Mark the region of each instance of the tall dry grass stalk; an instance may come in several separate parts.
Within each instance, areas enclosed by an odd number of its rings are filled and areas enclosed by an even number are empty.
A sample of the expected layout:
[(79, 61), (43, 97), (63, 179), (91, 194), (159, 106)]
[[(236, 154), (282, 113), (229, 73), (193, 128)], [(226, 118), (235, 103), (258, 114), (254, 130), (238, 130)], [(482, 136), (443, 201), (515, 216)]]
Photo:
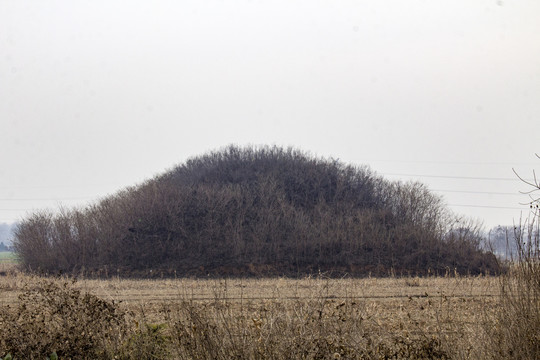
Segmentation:
[(491, 324), (487, 331), (491, 340), (489, 348), (490, 357), (497, 359), (540, 359), (540, 249), (538, 213), (533, 212), (529, 219), (515, 227), (515, 238), (518, 257), (511, 260), (508, 265), (508, 271), (500, 277), (501, 297), (499, 310), (496, 314), (495, 322)]

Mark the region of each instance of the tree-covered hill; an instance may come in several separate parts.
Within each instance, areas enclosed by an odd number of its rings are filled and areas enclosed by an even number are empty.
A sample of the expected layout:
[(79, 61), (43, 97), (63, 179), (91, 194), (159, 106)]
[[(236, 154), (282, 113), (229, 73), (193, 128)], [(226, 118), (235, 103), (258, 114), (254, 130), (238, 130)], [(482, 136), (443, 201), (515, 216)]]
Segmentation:
[(38, 212), (23, 220), (16, 229), (14, 245), (25, 268), (50, 272), (81, 272), (134, 276), (156, 274), (172, 275), (253, 276), (287, 275), (300, 276), (321, 271), (338, 276), (345, 274), (356, 276), (366, 275), (443, 273), (456, 270), (461, 273), (496, 272), (495, 256), (481, 250), (479, 245), (480, 233), (472, 227), (454, 228), (455, 219), (447, 210), (442, 200), (420, 183), (389, 182), (365, 167), (354, 167), (335, 160), (317, 158), (299, 150), (276, 147), (230, 147), (196, 157), (142, 184), (128, 188), (83, 209), (61, 209), (57, 212)]

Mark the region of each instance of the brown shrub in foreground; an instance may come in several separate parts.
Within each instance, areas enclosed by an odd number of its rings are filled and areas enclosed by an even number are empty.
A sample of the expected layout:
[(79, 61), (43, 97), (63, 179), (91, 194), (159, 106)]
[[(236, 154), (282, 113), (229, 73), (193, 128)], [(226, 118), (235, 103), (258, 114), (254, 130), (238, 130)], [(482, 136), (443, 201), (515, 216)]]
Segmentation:
[(27, 284), (25, 289), (19, 296), (19, 302), (15, 308), (0, 308), (0, 353), (9, 353), (16, 358), (23, 359), (41, 359), (55, 352), (61, 358), (107, 358), (109, 348), (118, 346), (126, 332), (124, 314), (117, 309), (116, 305), (89, 294), (83, 294), (79, 291), (71, 288), (67, 282), (56, 282), (44, 280)]
[(501, 305), (494, 322), (488, 324), (486, 328), (490, 342), (489, 353), (490, 357), (494, 359), (504, 358), (511, 359), (540, 359), (540, 247), (538, 213), (536, 213), (522, 226), (516, 227), (515, 237), (517, 253), (517, 258), (512, 261), (508, 272), (500, 277), (501, 297)]

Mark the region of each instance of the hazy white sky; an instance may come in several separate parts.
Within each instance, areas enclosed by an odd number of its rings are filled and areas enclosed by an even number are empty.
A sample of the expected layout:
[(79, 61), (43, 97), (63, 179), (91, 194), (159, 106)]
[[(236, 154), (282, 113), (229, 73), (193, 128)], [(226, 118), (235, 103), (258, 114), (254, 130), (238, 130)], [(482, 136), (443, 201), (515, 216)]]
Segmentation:
[(32, 209), (84, 204), (151, 177), (193, 156), (233, 143), (293, 146), (320, 156), (338, 158), (347, 163), (366, 164), (389, 179), (419, 180), (444, 197), (454, 211), (481, 220), (488, 227), (517, 221), (527, 197), (518, 193), (528, 188), (515, 179), (512, 167), (527, 177), (540, 163), (533, 153), (540, 153), (540, 1), (452, 0), (377, 1), (373, 0), (157, 1), (52, 1), (0, 0), (0, 222), (13, 222)]

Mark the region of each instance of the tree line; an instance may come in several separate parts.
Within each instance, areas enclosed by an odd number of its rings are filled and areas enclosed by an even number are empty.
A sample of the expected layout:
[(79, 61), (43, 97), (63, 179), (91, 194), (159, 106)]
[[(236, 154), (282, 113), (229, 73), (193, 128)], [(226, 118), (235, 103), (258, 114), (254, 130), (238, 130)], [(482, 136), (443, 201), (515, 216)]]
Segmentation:
[(192, 159), (139, 185), (130, 187), (83, 208), (36, 212), (21, 221), (15, 231), (14, 246), (25, 268), (40, 271), (135, 276), (147, 276), (151, 274), (208, 276), (267, 276), (274, 275), (301, 276), (321, 271), (338, 276), (349, 274), (354, 276), (396, 274), (421, 274), (453, 272), (478, 274), (497, 271), (495, 256), (481, 249), (481, 230), (470, 223), (457, 222), (456, 217), (449, 212), (441, 198), (430, 192), (425, 185), (416, 182), (404, 183), (385, 180), (365, 166), (358, 167), (344, 164), (338, 160), (318, 158), (294, 148), (230, 146)]

